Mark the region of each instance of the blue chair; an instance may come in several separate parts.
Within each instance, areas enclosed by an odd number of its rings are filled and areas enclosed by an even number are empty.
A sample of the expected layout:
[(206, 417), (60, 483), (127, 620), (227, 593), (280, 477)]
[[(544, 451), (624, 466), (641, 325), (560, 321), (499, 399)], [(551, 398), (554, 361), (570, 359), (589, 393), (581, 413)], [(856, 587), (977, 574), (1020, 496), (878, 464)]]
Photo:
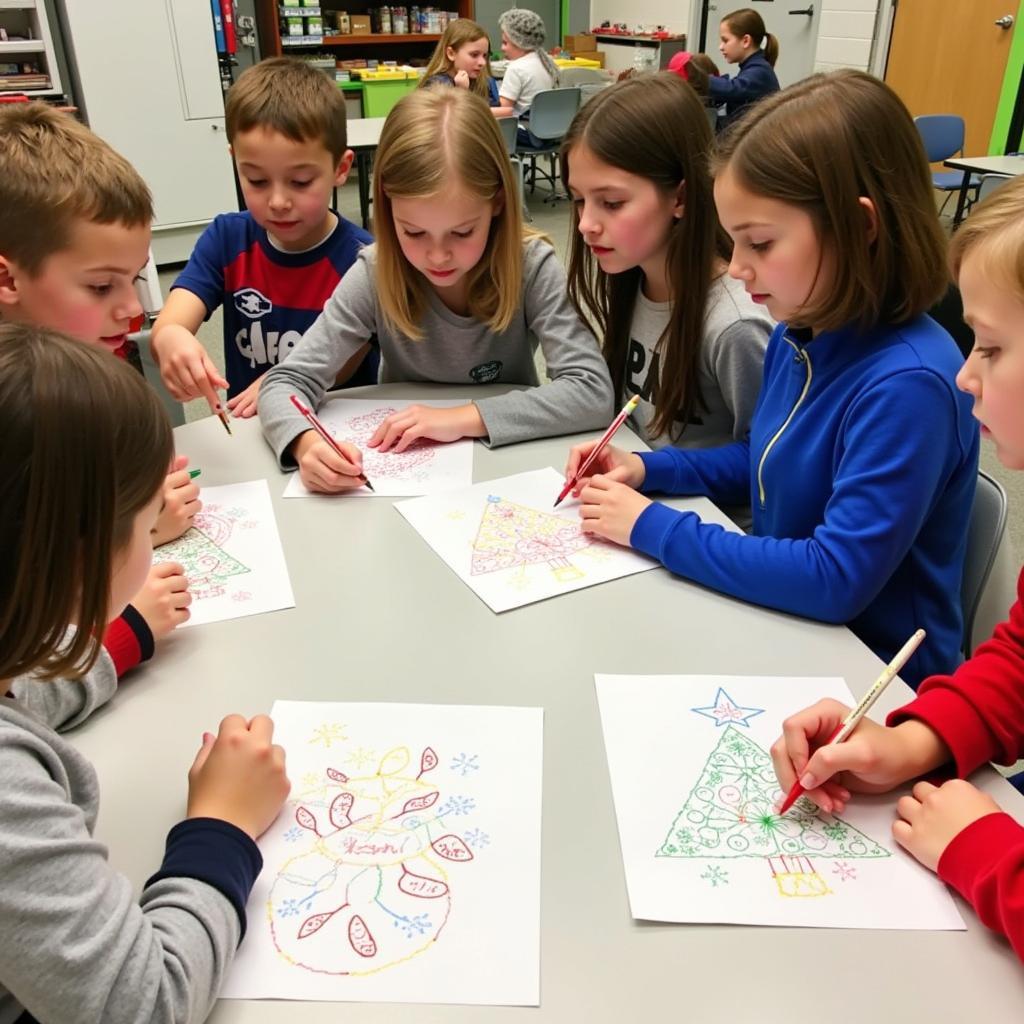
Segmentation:
[[(939, 163), (954, 156), (963, 155), (965, 127), (963, 118), (957, 115), (923, 115), (913, 119), (922, 139), (929, 163)], [(964, 172), (956, 170), (932, 172), (933, 188), (947, 194), (940, 210), (942, 214), (951, 195), (959, 193), (963, 183)], [(980, 184), (980, 178), (972, 173), (968, 189), (976, 191)]]
[[(530, 145), (518, 144), (516, 153), (530, 160), (529, 182), (530, 192), (534, 191), (538, 174), (550, 183), (551, 191), (544, 201), (555, 201), (560, 197), (555, 188), (556, 173), (555, 160), (564, 137), (581, 103), (581, 91), (579, 87), (540, 91), (535, 95), (529, 113), (529, 125)], [(549, 161), (549, 172), (537, 171), (536, 156), (547, 156)]]
[(983, 471), (979, 471), (978, 479), (968, 531), (967, 545), (961, 587), (961, 604), (964, 628), (962, 649), (966, 658), (971, 655), (974, 646), (972, 637), (975, 620), (986, 584), (989, 580), (1006, 527), (1008, 502), (1006, 492), (999, 483)]

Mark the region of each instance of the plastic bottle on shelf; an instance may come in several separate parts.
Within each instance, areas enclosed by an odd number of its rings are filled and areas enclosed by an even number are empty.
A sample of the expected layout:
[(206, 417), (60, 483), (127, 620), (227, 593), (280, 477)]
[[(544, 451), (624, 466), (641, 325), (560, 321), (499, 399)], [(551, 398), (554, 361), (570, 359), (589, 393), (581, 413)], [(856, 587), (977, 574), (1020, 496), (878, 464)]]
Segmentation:
[(418, 6), (413, 6), (410, 8), (409, 23), (409, 29), (411, 33), (421, 33), (420, 18), (420, 11)]

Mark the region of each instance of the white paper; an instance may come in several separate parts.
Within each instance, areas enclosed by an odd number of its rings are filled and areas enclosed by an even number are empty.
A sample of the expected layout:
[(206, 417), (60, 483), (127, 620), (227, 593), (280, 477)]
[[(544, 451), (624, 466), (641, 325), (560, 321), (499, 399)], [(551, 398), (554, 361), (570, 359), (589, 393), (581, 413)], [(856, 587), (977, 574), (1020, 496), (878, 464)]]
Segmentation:
[(371, 703), (277, 702), (272, 709), (276, 741), (285, 747), (292, 794), (281, 815), (259, 842), (265, 864), (248, 904), (248, 931), (222, 992), (225, 997), (539, 1006), (542, 709)]
[(492, 610), (499, 612), (657, 567), (658, 562), (619, 546), (582, 533), (577, 500), (568, 498), (556, 510), (552, 504), (564, 486), (564, 477), (551, 467), (478, 484), (459, 491), (401, 502), (394, 505), (430, 546)]
[[(401, 453), (376, 451), (367, 444), (381, 422), (388, 416), (413, 404), (447, 408), (466, 405), (465, 400), (389, 401), (350, 399), (335, 399), (324, 404), (317, 414), (319, 420), (335, 439), (356, 445), (363, 452), (363, 468), (374, 489), (361, 488), (346, 492), (344, 497), (405, 496), (432, 494), (472, 484), (473, 440), (467, 438), (443, 444), (425, 440), (417, 441)], [(295, 472), (282, 495), (287, 498), (302, 497), (336, 498), (340, 495), (320, 495), (307, 489)]]
[(190, 618), (181, 628), (294, 607), (294, 597), (277, 527), (267, 481), (259, 480), (245, 483), (201, 488), (203, 510), (194, 518), (194, 526), (181, 537), (154, 550), (154, 562), (178, 562), (182, 564), (193, 599)]
[(826, 696), (854, 704), (844, 680), (833, 678), (596, 675), (595, 679), (632, 914), (634, 918), (660, 921), (883, 929), (964, 930), (964, 923), (943, 884), (898, 846), (891, 833), (896, 800), (903, 791), (872, 797), (856, 795), (840, 817), (822, 814), (804, 797), (781, 819), (774, 811), (774, 801), (781, 795), (768, 752), (786, 716)]

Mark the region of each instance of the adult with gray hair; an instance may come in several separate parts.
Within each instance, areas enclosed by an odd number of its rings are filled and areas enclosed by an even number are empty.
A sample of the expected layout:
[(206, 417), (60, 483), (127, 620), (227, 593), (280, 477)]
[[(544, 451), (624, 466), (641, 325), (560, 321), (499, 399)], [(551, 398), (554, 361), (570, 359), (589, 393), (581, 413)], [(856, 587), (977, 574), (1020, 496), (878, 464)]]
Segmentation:
[(530, 142), (525, 128), (534, 97), (539, 92), (557, 87), (559, 76), (556, 65), (544, 48), (546, 30), (542, 17), (528, 9), (513, 8), (504, 12), (498, 20), (502, 34), (501, 49), (508, 62), (499, 90), (500, 108), (495, 108), (495, 113), (503, 112), (507, 115), (509, 111), (523, 123), (520, 132), (524, 142)]

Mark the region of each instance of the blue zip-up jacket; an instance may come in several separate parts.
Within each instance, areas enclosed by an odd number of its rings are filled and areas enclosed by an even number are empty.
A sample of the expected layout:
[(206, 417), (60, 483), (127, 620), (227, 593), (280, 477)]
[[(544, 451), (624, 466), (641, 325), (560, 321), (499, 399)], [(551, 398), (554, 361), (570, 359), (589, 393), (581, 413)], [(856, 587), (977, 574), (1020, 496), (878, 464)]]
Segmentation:
[(900, 675), (914, 687), (927, 675), (951, 672), (959, 662), (963, 629), (960, 590), (968, 527), (977, 477), (980, 432), (971, 414), (972, 398), (957, 389), (954, 379), (964, 359), (948, 334), (924, 314), (901, 327), (880, 327), (865, 335), (849, 327), (810, 339), (779, 324), (767, 347), (764, 380), (747, 440), (715, 449), (685, 450), (672, 447), (641, 455), (646, 468), (643, 491), (707, 496), (720, 505), (752, 504), (753, 536), (737, 534), (654, 502), (632, 527), (631, 546), (661, 560), (673, 572), (743, 600), (818, 620), (845, 624), (884, 661), (889, 661), (917, 627), (927, 629), (928, 637)]
[(709, 95), (716, 104), (726, 104), (726, 116), (724, 124), (728, 125), (746, 108), (761, 98), (780, 89), (780, 85), (774, 70), (762, 51), (758, 50), (740, 63), (737, 74), (731, 78), (727, 76), (710, 76), (708, 84)]

